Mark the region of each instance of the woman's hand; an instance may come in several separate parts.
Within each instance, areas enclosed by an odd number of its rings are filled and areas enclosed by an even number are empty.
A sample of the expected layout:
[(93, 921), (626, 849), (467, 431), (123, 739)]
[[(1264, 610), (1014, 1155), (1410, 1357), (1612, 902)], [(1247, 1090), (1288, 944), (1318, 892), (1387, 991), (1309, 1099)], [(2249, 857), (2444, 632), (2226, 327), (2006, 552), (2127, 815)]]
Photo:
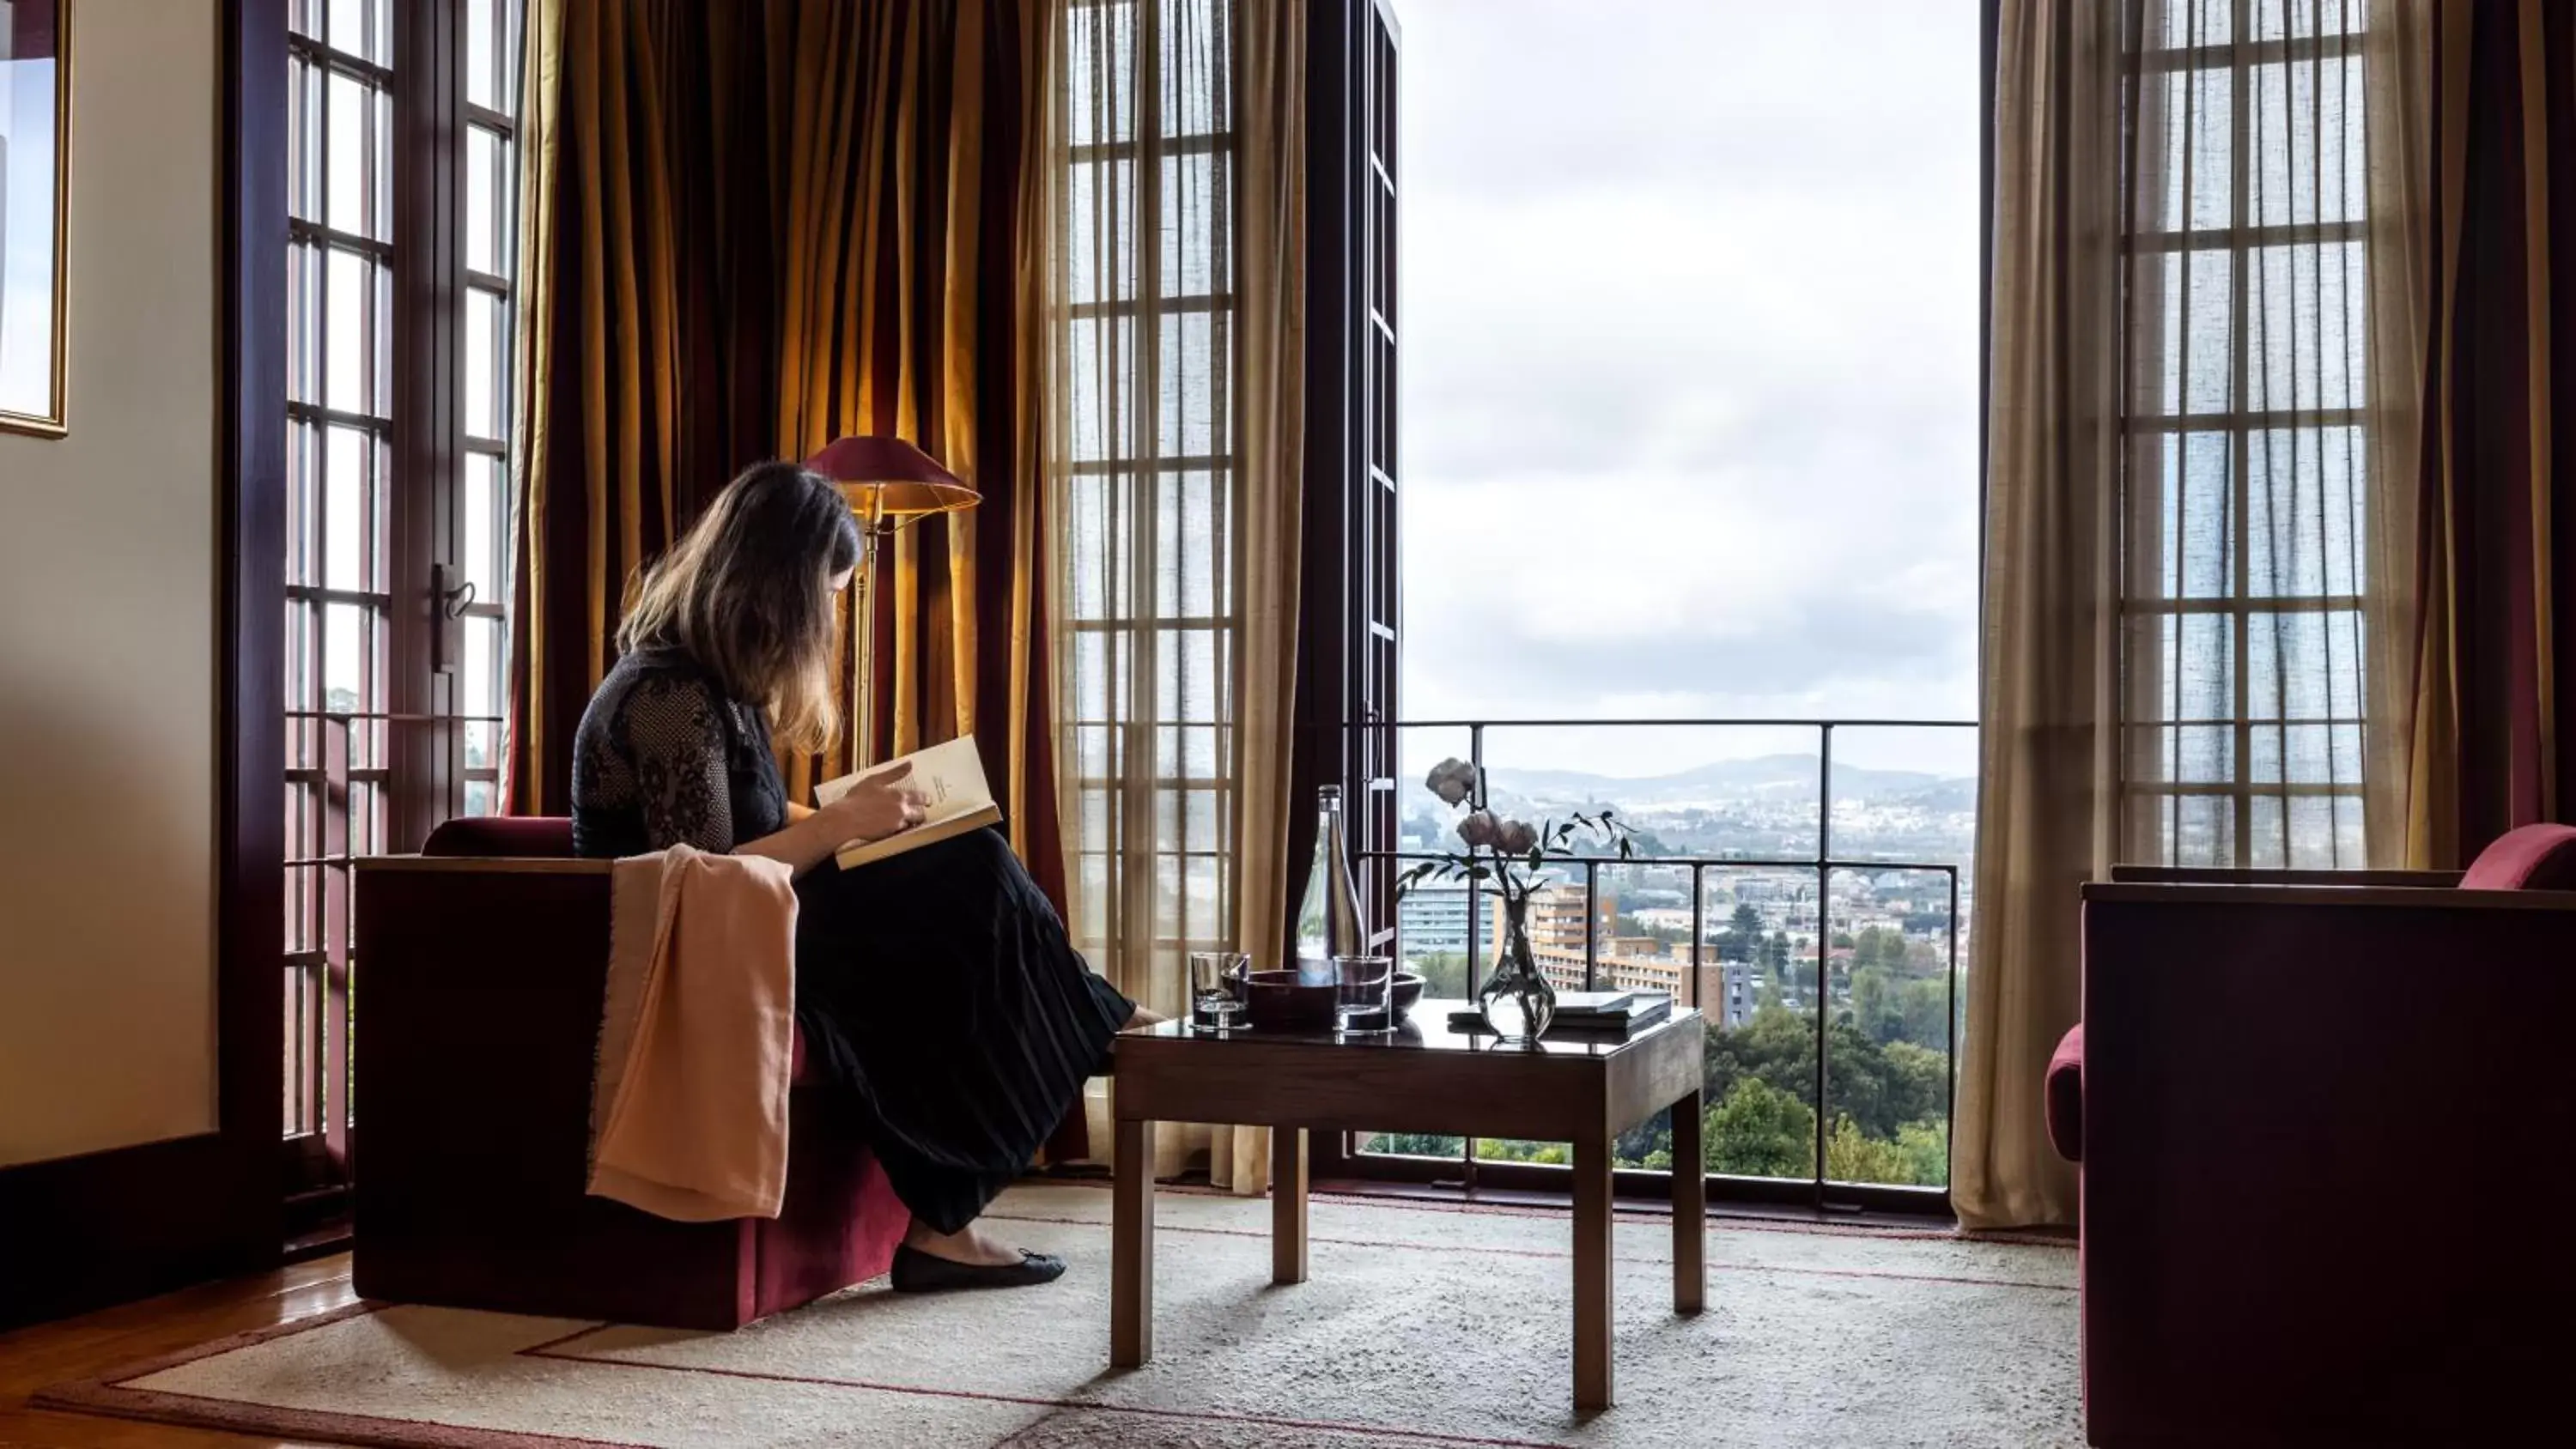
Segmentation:
[(840, 844), (881, 839), (921, 823), (925, 816), (924, 801), (918, 789), (907, 783), (913, 765), (908, 761), (858, 782), (835, 801), (817, 810), (818, 818), (828, 821)]
[(762, 856), (782, 861), (800, 876), (852, 843), (881, 839), (920, 824), (925, 817), (924, 796), (908, 782), (912, 764), (905, 761), (856, 784), (838, 799), (815, 810), (789, 809), (791, 823), (779, 831), (735, 846), (735, 853)]

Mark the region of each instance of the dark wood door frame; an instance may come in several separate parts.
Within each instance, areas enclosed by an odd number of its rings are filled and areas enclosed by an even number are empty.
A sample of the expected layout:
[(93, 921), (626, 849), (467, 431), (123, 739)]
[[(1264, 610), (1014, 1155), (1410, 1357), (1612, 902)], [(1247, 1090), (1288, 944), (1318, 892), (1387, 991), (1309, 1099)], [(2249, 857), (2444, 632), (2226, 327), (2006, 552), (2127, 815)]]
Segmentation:
[[(214, 603), (218, 691), (216, 998), (218, 1126), (214, 1132), (0, 1170), (0, 1329), (275, 1263), (279, 1253), (283, 1033), (283, 602), (286, 352), (287, 80), (284, 7), (273, 0), (223, 0), (216, 148), (219, 318), (217, 373), (218, 596)], [(189, 265), (183, 240), (171, 264)]]

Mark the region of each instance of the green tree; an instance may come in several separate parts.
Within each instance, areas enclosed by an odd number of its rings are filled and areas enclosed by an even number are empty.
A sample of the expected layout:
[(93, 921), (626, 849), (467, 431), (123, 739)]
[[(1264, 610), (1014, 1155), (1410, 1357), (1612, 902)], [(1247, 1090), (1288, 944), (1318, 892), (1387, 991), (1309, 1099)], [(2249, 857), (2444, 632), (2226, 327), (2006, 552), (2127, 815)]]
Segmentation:
[(1897, 1145), (1907, 1158), (1909, 1176), (1903, 1180), (1919, 1185), (1934, 1186), (1946, 1185), (1949, 1179), (1949, 1135), (1946, 1121), (1931, 1120), (1906, 1125), (1898, 1132)]
[(1871, 925), (1863, 929), (1853, 940), (1854, 956), (1851, 965), (1855, 972), (1875, 967), (1891, 970), (1902, 970), (1906, 964), (1907, 944), (1901, 932)]
[[(1909, 1042), (1881, 1043), (1870, 1038), (1847, 1013), (1839, 1013), (1827, 1024), (1830, 1106), (1835, 1113), (1852, 1117), (1866, 1136), (1891, 1141), (1906, 1123), (1945, 1118), (1948, 1073), (1945, 1055)], [(1740, 1079), (1752, 1077), (1803, 1102), (1813, 1097), (1815, 1075), (1815, 1038), (1813, 1017), (1784, 1007), (1766, 1006), (1741, 1028), (1710, 1033), (1705, 1053), (1705, 1087), (1710, 1098), (1722, 1101)]]
[(1837, 1117), (1827, 1143), (1827, 1175), (1831, 1180), (1872, 1183), (1902, 1182), (1908, 1180), (1909, 1164), (1894, 1142), (1875, 1139), (1864, 1135), (1850, 1116)]
[(1456, 1158), (1461, 1155), (1463, 1143), (1458, 1137), (1410, 1133), (1372, 1134), (1362, 1150), (1373, 1153), (1448, 1158)]
[(1460, 999), (1468, 996), (1468, 958), (1464, 952), (1432, 952), (1411, 958), (1410, 968), (1425, 978), (1424, 995), (1430, 997)]
[(1571, 1160), (1570, 1144), (1506, 1139), (1478, 1139), (1476, 1153), (1479, 1160), (1522, 1162), (1558, 1165), (1568, 1165)]
[(1734, 908), (1727, 927), (1716, 936), (1715, 943), (1719, 959), (1729, 961), (1752, 961), (1762, 945), (1761, 922), (1758, 912), (1748, 903), (1740, 903)]
[(1891, 1140), (1866, 1136), (1849, 1116), (1838, 1117), (1827, 1144), (1828, 1177), (1837, 1181), (1939, 1186), (1947, 1182), (1948, 1148), (1946, 1128), (1936, 1121), (1905, 1124)]
[(1946, 977), (1921, 978), (1904, 974), (1901, 967), (1883, 961), (1856, 970), (1852, 975), (1851, 1014), (1863, 1033), (1878, 1043), (1908, 1042), (1932, 1050), (1947, 1050), (1949, 1001)]
[(1812, 1171), (1814, 1115), (1803, 1101), (1752, 1076), (1738, 1080), (1704, 1119), (1708, 1169), (1718, 1173), (1781, 1177), (1804, 1177)]

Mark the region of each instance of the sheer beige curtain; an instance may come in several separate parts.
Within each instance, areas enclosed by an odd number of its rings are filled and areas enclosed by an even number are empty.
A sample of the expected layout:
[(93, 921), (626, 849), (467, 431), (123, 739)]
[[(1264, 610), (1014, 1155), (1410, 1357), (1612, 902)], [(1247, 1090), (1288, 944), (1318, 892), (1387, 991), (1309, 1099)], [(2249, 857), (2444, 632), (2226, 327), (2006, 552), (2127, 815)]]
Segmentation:
[(2408, 105), (2376, 58), (2392, 7), (2353, 0), (2003, 0), (1998, 39), (1994, 293), (1977, 911), (1953, 1165), (1953, 1204), (1969, 1227), (2074, 1221), (2075, 1177), (2046, 1144), (2039, 1092), (2049, 1051), (2079, 1013), (2079, 887), (2117, 861), (2213, 866), (2363, 866), (2404, 849), (2385, 786), (2410, 737), (2396, 659), (2412, 632), (2412, 385), (2374, 360), (2408, 355), (2412, 313), (2379, 301), (2413, 272), (2398, 142), (2385, 135)]
[(1951, 1197), (1965, 1227), (2073, 1221), (2075, 1178), (2048, 1150), (2041, 1109), (2041, 1073), (2056, 1036), (2077, 1018), (2076, 943), (2080, 885), (2106, 864), (2116, 803), (2116, 549), (2119, 369), (2120, 6), (2112, 0), (2002, 0), (1998, 17), (1989, 443), (1981, 685), (1981, 773), (1968, 1016), (1954, 1127)]
[[(1302, 166), (1281, 138), (1302, 136), (1302, 32), (1281, 5), (1221, 0), (1071, 0), (1061, 7), (1051, 311), (1056, 346), (1048, 386), (1058, 448), (1051, 471), (1067, 526), (1058, 552), (1061, 752), (1076, 941), (1096, 966), (1139, 1002), (1170, 1014), (1184, 1009), (1186, 953), (1234, 946), (1251, 922), (1282, 914), (1287, 683), (1292, 678), (1298, 411)], [(1267, 1185), (1264, 1133), (1173, 1125), (1159, 1139), (1157, 1171), (1169, 1176), (1202, 1158), (1216, 1183), (1252, 1192)], [(1107, 1142), (1103, 1097), (1093, 1097), (1094, 1141)]]
[(2331, 868), (2397, 863), (2403, 832), (2371, 804), (2370, 746), (2404, 738), (2404, 719), (2387, 716), (2404, 692), (2372, 694), (2393, 673), (2373, 660), (2379, 645), (2410, 638), (2412, 491), (2384, 466), (2390, 449), (2409, 453), (2411, 389), (2392, 388), (2393, 416), (2374, 402), (2373, 342), (2407, 332), (2405, 311), (2375, 307), (2373, 279), (2404, 276), (2402, 214), (2372, 215), (2373, 146), (2371, 32), (2395, 7), (2356, 0), (2150, 0), (2138, 6), (2129, 199), (2129, 343), (2124, 541), (2124, 859), (2188, 865)]

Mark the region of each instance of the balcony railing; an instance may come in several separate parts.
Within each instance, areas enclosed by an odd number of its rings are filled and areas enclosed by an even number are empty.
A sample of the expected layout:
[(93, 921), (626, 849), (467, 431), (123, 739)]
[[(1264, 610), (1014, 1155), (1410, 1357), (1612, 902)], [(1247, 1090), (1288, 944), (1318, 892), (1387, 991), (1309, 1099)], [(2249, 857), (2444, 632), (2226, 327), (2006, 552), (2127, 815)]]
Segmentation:
[[(283, 779), (290, 793), (286, 867), (287, 1060), (284, 1064), (284, 1136), (307, 1145), (305, 1180), (326, 1186), (345, 1180), (353, 1111), (350, 1067), (353, 1029), (351, 876), (356, 858), (418, 843), (387, 838), (394, 741), (426, 730), (441, 751), (455, 750), (455, 787), (469, 805), (495, 798), (498, 761), (472, 762), (462, 752), (466, 727), (487, 726), (488, 748), (498, 751), (498, 717), (401, 714), (388, 712), (289, 710), (284, 717), (300, 739)], [(413, 801), (414, 835), (426, 835), (428, 817), (446, 815), (448, 807)]]
[[(1912, 852), (1869, 851), (1836, 839), (1836, 747), (1858, 735), (1974, 731), (1975, 721), (1942, 719), (1628, 719), (1412, 720), (1356, 726), (1394, 734), (1380, 758), (1397, 759), (1406, 778), (1390, 782), (1399, 791), (1439, 757), (1461, 753), (1484, 772), (1493, 767), (1496, 736), (1536, 732), (1706, 732), (1713, 740), (1758, 734), (1772, 741), (1813, 740), (1812, 849), (1700, 849), (1572, 860), (1558, 870), (1559, 888), (1581, 890), (1582, 980), (1587, 987), (1605, 986), (1601, 902), (1605, 881), (1636, 875), (1688, 881), (1688, 943), (1671, 948), (1686, 989), (1678, 998), (1698, 1006), (1718, 947), (1709, 905), (1713, 879), (1790, 873), (1812, 880), (1814, 973), (1802, 988), (1796, 960), (1785, 981), (1765, 980), (1765, 991), (1796, 992), (1814, 1062), (1804, 1086), (1813, 1124), (1806, 1175), (1727, 1173), (1713, 1156), (1709, 1178), (1713, 1197), (1801, 1203), (1821, 1210), (1867, 1208), (1947, 1212), (1947, 1154), (1938, 1183), (1838, 1180), (1833, 1169), (1838, 1113), (1834, 1026), (1854, 1011), (1858, 969), (1836, 983), (1836, 880), (1847, 873), (1937, 877), (1943, 921), (1931, 934), (1942, 952), (1941, 1141), (1946, 1144), (1955, 1101), (1964, 908), (1961, 881), (1973, 842), (1972, 824), (1952, 849)], [(1445, 1143), (1429, 1175), (1475, 1187), (1549, 1186), (1554, 1169), (1498, 1158), (1464, 1140), (1452, 1156)], [(1466, 987), (1480, 984), (1493, 949), (1488, 889), (1467, 885)], [(1427, 1163), (1415, 1150), (1393, 1155), (1359, 1140), (1341, 1164), (1357, 1175), (1421, 1178)], [(1509, 789), (1514, 768), (1587, 769), (1605, 778), (1638, 773), (1598, 757), (1537, 760), (1517, 757), (1486, 778)], [(1617, 778), (1601, 779), (1597, 799), (1556, 801), (1561, 807), (1593, 809), (1604, 803), (1653, 832), (1657, 815), (1615, 798)], [(1735, 1058), (1736, 1033), (1751, 1028), (1710, 1012), (1712, 1058)], [(1402, 839), (1362, 854), (1397, 868), (1433, 855)], [(1711, 1080), (1704, 1102), (1717, 1113), (1729, 1083)], [(1973, 734), (1961, 768), (1952, 778), (1973, 777)], [(1396, 950), (1408, 954), (1398, 910)], [(1713, 753), (1711, 765), (1752, 757)], [(1874, 1052), (1884, 1045), (1845, 1035)], [(1629, 1173), (1652, 1171), (1629, 1161)], [(1703, 1133), (1715, 1154), (1719, 1139)]]

